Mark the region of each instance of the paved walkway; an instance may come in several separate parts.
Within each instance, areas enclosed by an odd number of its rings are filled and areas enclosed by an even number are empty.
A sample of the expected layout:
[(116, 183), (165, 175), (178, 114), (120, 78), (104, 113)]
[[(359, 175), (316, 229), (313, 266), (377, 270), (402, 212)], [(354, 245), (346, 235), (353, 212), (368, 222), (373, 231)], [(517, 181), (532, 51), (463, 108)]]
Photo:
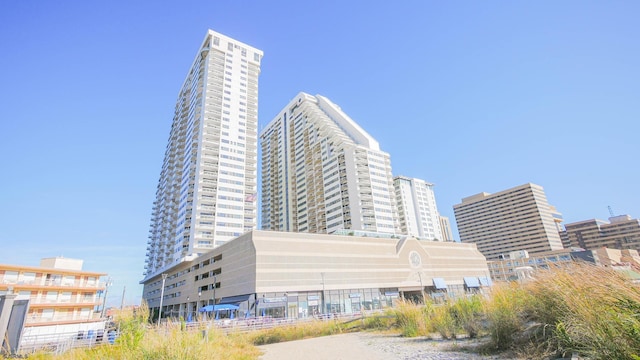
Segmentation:
[(258, 359), (265, 360), (282, 360), (294, 359), (317, 360), (335, 359), (336, 360), (352, 360), (356, 359), (379, 360), (384, 359), (379, 352), (369, 348), (366, 345), (361, 339), (359, 333), (341, 334), (280, 343), (265, 345), (258, 347), (265, 353)]

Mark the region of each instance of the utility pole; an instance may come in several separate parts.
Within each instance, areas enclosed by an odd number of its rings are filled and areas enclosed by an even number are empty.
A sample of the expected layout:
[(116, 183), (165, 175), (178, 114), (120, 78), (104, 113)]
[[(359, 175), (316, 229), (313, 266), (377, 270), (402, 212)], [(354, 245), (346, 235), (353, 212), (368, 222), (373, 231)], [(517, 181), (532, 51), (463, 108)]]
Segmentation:
[(111, 286), (112, 282), (111, 278), (109, 277), (106, 282), (105, 285), (105, 289), (102, 307), (101, 316), (103, 318), (105, 317), (106, 313), (106, 303), (108, 291), (109, 286)]
[(122, 296), (120, 308), (120, 310), (123, 310), (124, 306), (125, 298), (126, 286), (124, 286)]

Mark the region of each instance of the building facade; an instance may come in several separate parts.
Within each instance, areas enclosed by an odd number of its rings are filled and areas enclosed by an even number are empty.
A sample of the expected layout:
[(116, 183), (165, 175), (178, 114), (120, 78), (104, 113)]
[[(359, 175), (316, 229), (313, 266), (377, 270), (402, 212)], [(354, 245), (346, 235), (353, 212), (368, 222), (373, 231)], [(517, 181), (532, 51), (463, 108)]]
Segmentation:
[(28, 311), (23, 332), (23, 343), (37, 342), (41, 339), (57, 340), (57, 334), (71, 334), (75, 337), (80, 333), (87, 334), (92, 331), (96, 334), (104, 330), (105, 322), (97, 308), (104, 305), (102, 299), (97, 295), (105, 290), (105, 283), (100, 280), (106, 273), (82, 271), (83, 260), (63, 258), (43, 258), (39, 266), (27, 266), (0, 264), (0, 295), (17, 294), (17, 299), (29, 299)]
[(449, 218), (442, 215), (439, 216), (441, 230), (442, 230), (443, 241), (454, 241), (454, 239)]
[(490, 260), (498, 260), (507, 256), (511, 251), (525, 250), (533, 254), (564, 248), (558, 230), (558, 225), (562, 218), (560, 214), (554, 208), (548, 204), (544, 189), (538, 185), (529, 183), (493, 194), (483, 193), (462, 199), (462, 203), (453, 205), (461, 242), (475, 243), (480, 251)]
[(163, 268), (208, 251), (239, 235), (256, 227), (257, 219), (257, 133), (258, 81), (262, 51), (209, 29), (178, 95), (167, 147), (154, 201), (144, 276), (152, 276)]
[(495, 281), (522, 281), (534, 277), (536, 271), (549, 269), (554, 266), (571, 266), (574, 262), (579, 261), (590, 263), (599, 266), (610, 267), (627, 273), (635, 283), (640, 275), (640, 256), (636, 250), (621, 250), (602, 247), (597, 249), (589, 250), (578, 248), (568, 248), (540, 253), (531, 256), (525, 251), (516, 251), (511, 253), (508, 258), (488, 262), (491, 278)]
[(633, 219), (627, 215), (609, 217), (609, 222), (595, 219), (566, 224), (564, 231), (561, 231), (561, 236), (563, 240), (568, 246), (579, 247), (586, 249), (597, 249), (603, 247), (618, 249), (629, 249), (640, 250), (640, 219)]
[(429, 240), (440, 241), (444, 240), (443, 233), (432, 184), (420, 179), (398, 176), (394, 178), (394, 185), (399, 217), (400, 229), (403, 234)]
[(331, 233), (340, 229), (362, 230), (379, 233), (400, 234), (389, 154), (381, 151), (378, 143), (335, 104), (325, 97), (299, 93), (265, 128), (260, 134), (262, 154), (262, 229), (268, 230), (317, 233)]
[(206, 305), (233, 305), (238, 307), (238, 316), (265, 316), (297, 318), (330, 313), (350, 313), (392, 306), (397, 299), (406, 298), (421, 302), (423, 296), (432, 298), (436, 301), (479, 291), (490, 282), (486, 261), (475, 245), (450, 242), (421, 241), (410, 237), (380, 234), (378, 238), (371, 236), (320, 234), (262, 231), (257, 230), (245, 234), (192, 261), (184, 262), (167, 269), (164, 280), (160, 273), (144, 284), (143, 296), (156, 316), (161, 303), (163, 317), (193, 319)]

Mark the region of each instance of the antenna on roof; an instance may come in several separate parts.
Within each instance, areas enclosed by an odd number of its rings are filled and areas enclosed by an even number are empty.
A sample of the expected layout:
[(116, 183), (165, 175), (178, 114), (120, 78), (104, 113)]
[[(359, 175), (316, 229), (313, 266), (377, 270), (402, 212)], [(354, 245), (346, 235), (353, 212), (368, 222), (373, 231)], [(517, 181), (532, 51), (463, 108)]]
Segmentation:
[(614, 217), (615, 216), (613, 211), (611, 207), (612, 206), (608, 206), (609, 213), (611, 217)]

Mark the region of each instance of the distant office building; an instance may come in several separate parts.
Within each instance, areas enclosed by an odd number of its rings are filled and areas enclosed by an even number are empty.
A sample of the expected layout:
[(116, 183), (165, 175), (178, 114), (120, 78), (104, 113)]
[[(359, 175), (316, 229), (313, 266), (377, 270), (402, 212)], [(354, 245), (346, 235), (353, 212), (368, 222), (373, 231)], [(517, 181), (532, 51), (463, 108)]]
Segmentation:
[(449, 218), (439, 214), (440, 226), (442, 233), (442, 237), (443, 241), (454, 241), (453, 235)]
[(432, 184), (420, 179), (406, 177), (404, 176), (398, 176), (394, 178), (394, 184), (399, 217), (400, 227), (402, 234), (408, 235), (423, 239), (439, 241), (443, 241), (443, 233)]
[(362, 230), (379, 233), (400, 234), (389, 154), (381, 151), (378, 143), (335, 104), (325, 97), (299, 93), (266, 127), (260, 134), (262, 154), (262, 230), (318, 233), (331, 233), (340, 229)]
[(152, 276), (165, 267), (206, 252), (227, 241), (255, 228), (257, 219), (257, 134), (258, 80), (262, 51), (209, 29), (179, 92), (154, 203), (146, 259), (145, 276)]
[(529, 183), (493, 194), (483, 193), (462, 199), (462, 203), (453, 206), (461, 241), (467, 243), (475, 243), (488, 260), (497, 260), (506, 256), (512, 251), (527, 250), (530, 254), (534, 254), (563, 248), (557, 225), (561, 220), (561, 215), (552, 207), (548, 203), (543, 188), (538, 185)]
[(640, 256), (636, 250), (621, 250), (602, 247), (597, 249), (589, 250), (578, 248), (569, 248), (539, 253), (531, 256), (525, 251), (517, 251), (511, 252), (508, 256), (501, 260), (489, 261), (488, 266), (491, 274), (491, 278), (495, 281), (503, 281), (526, 280), (530, 278), (534, 278), (536, 272), (542, 269), (548, 269), (553, 266), (570, 266), (577, 261), (585, 262), (600, 266), (610, 267), (626, 273), (634, 282), (638, 282), (640, 275)]
[(62, 340), (76, 339), (93, 334), (93, 340), (99, 335), (104, 335), (105, 322), (97, 308), (104, 306), (103, 298), (97, 296), (106, 290), (105, 283), (99, 280), (105, 273), (82, 271), (83, 260), (56, 257), (42, 259), (39, 266), (29, 266), (0, 264), (0, 295), (17, 294), (16, 300), (22, 299), (29, 300), (28, 311), (25, 321), (22, 342), (25, 347), (35, 346), (45, 341), (53, 343), (57, 343)]
[(595, 219), (565, 224), (565, 230), (561, 232), (563, 239), (569, 246), (580, 247), (586, 249), (596, 249), (603, 247), (618, 249), (631, 249), (640, 250), (640, 219), (633, 219), (628, 215), (609, 217), (609, 222)]
[(162, 316), (176, 319), (193, 317), (206, 307), (213, 304), (224, 312), (221, 316), (231, 316), (226, 313), (228, 308), (237, 316), (269, 316), (279, 318), (305, 318), (320, 314), (347, 314), (393, 306), (396, 301), (403, 298), (422, 302), (423, 295), (436, 301), (454, 298), (477, 292), (490, 285), (489, 274), (485, 258), (474, 245), (449, 242), (420, 241), (411, 237), (388, 234), (375, 237), (370, 234), (364, 236), (358, 231), (344, 231), (347, 235), (299, 233), (256, 230), (245, 234), (191, 261), (186, 261), (166, 269), (164, 281), (160, 274), (148, 279), (144, 285), (143, 296), (156, 317), (162, 305)]

